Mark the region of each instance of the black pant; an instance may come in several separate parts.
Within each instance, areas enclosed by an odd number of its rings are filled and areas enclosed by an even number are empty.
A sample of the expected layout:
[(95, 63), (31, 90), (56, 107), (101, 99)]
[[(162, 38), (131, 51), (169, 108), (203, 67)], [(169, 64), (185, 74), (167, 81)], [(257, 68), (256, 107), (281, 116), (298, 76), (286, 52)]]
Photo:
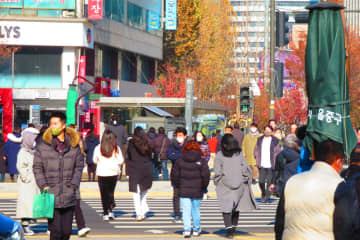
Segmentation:
[(226, 228), (236, 227), (238, 225), (239, 213), (238, 211), (234, 211), (231, 213), (223, 213), (223, 216), (225, 227)]
[(87, 171), (88, 169), (88, 177), (89, 181), (95, 181), (96, 169), (97, 165), (95, 164), (88, 164)]
[(76, 200), (75, 211), (75, 218), (77, 225), (78, 230), (82, 230), (80, 229), (85, 228), (85, 221), (80, 204), (80, 199), (78, 199)]
[(260, 168), (259, 171), (259, 184), (262, 194), (262, 198), (266, 198), (264, 199), (267, 200), (269, 199), (271, 194), (269, 190), (270, 185), (272, 181), (273, 174), (273, 170), (270, 168)]
[(181, 216), (180, 207), (180, 188), (173, 187), (173, 207), (175, 216), (181, 217), (179, 216)]
[(50, 232), (50, 240), (66, 240), (70, 239), (70, 236), (72, 232), (72, 226), (74, 210), (74, 207), (70, 207), (66, 208), (55, 208), (54, 211), (54, 215), (53, 219), (48, 219), (48, 228)]
[(98, 176), (98, 181), (101, 197), (104, 215), (106, 215), (115, 207), (114, 192), (118, 176), (114, 176), (104, 177)]

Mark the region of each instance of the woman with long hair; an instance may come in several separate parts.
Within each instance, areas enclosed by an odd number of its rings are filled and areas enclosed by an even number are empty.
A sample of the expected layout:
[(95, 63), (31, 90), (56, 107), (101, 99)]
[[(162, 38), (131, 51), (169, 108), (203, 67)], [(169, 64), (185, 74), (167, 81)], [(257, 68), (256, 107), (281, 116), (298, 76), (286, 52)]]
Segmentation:
[(221, 151), (217, 153), (214, 164), (214, 172), (215, 170), (214, 182), (216, 186), (216, 191), (224, 221), (226, 232), (226, 238), (232, 238), (234, 236), (238, 222), (240, 211), (246, 211), (256, 209), (256, 202), (251, 190), (252, 178), (251, 170), (245, 160), (238, 143), (232, 134), (225, 134), (221, 141)]
[(121, 166), (124, 161), (122, 153), (120, 148), (116, 142), (116, 136), (113, 132), (106, 129), (102, 137), (100, 145), (96, 146), (94, 150), (93, 161), (97, 166), (96, 170), (96, 174), (98, 177), (98, 183), (100, 191), (103, 209), (103, 220), (106, 221), (116, 218), (115, 217), (112, 210), (115, 208), (114, 192), (118, 176), (120, 173)]
[(146, 217), (146, 215), (149, 210), (148, 204), (146, 199), (148, 190), (151, 188), (153, 179), (152, 174), (152, 167), (151, 156), (152, 150), (150, 144), (149, 146), (148, 138), (144, 130), (140, 127), (135, 127), (134, 134), (128, 145), (126, 163), (126, 172), (129, 177), (129, 191), (133, 193), (134, 205), (136, 213), (136, 221), (143, 221)]

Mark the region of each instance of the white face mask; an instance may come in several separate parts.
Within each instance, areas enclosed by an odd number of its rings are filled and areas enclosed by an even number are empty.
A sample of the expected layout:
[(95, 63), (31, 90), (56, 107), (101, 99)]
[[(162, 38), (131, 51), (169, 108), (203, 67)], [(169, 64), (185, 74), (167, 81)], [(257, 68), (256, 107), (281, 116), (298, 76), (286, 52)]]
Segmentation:
[(252, 133), (256, 133), (257, 129), (258, 128), (250, 128), (250, 132)]
[(182, 137), (177, 137), (176, 139), (179, 144), (180, 142), (180, 144), (184, 142), (184, 138)]
[(201, 136), (197, 136), (196, 138), (197, 142), (202, 142), (203, 141), (203, 137)]

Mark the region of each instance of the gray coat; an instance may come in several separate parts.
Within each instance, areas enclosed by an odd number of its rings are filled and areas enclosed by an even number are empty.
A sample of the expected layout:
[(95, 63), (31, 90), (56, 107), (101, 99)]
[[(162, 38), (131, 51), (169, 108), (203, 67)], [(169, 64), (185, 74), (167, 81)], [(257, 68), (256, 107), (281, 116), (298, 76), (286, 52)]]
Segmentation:
[(225, 157), (221, 151), (217, 153), (215, 158), (214, 167), (215, 174), (214, 178), (214, 182), (216, 186), (216, 191), (220, 205), (221, 211), (225, 213), (231, 213), (233, 210), (238, 211), (246, 211), (253, 210), (257, 208), (256, 202), (251, 189), (252, 175), (251, 169), (246, 162), (243, 153), (236, 154), (232, 157)]

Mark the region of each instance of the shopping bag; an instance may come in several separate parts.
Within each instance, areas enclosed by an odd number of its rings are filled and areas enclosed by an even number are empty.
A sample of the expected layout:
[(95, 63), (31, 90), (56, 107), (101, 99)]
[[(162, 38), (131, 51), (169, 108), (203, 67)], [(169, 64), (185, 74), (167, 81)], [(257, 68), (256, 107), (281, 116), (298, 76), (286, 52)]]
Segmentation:
[(33, 218), (37, 219), (38, 218), (53, 218), (54, 212), (55, 197), (54, 194), (50, 194), (47, 189), (43, 191), (41, 191), (41, 193), (37, 195), (35, 195), (33, 205)]

